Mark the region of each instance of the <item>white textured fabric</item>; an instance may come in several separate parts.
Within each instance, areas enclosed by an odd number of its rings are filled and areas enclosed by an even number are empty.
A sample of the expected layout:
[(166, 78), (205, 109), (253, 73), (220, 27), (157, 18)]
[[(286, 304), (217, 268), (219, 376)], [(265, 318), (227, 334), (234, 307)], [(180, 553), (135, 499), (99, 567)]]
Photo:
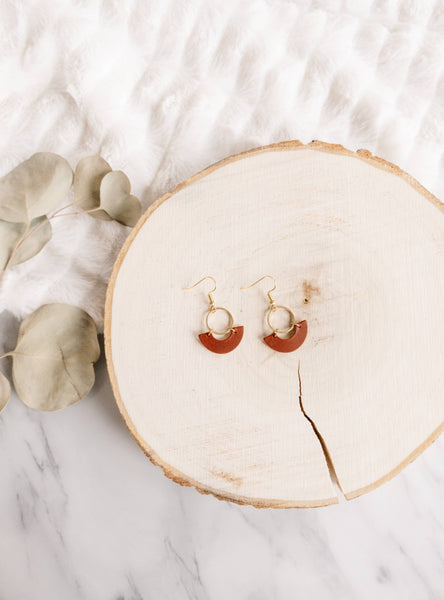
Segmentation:
[[(100, 152), (114, 168), (124, 170), (145, 207), (180, 181), (225, 156), (260, 145), (291, 139), (321, 139), (355, 149), (363, 147), (407, 170), (441, 199), (444, 195), (444, 2), (423, 0), (245, 0), (137, 0), (121, 2), (106, 0), (1, 0), (0, 5), (0, 175), (38, 150), (58, 152), (74, 165), (83, 156)], [(115, 223), (99, 222), (85, 215), (54, 219), (54, 238), (38, 256), (7, 273), (0, 296), (0, 307), (22, 317), (43, 303), (54, 301), (68, 302), (85, 308), (102, 326), (104, 295), (112, 264), (128, 230)]]

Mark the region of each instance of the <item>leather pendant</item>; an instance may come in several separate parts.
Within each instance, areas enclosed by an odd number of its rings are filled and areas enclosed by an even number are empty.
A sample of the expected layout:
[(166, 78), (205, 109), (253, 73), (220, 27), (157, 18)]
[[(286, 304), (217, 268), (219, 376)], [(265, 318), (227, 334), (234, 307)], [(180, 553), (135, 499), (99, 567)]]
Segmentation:
[(308, 332), (307, 322), (305, 320), (295, 324), (292, 335), (287, 338), (280, 338), (277, 334), (273, 333), (264, 338), (265, 343), (271, 348), (276, 351), (285, 353), (292, 352), (301, 346), (305, 340)]
[(235, 349), (240, 343), (242, 339), (244, 330), (244, 326), (236, 326), (231, 330), (229, 335), (224, 339), (216, 339), (211, 332), (206, 332), (198, 335), (202, 344), (209, 350), (215, 353), (220, 354), (228, 353)]

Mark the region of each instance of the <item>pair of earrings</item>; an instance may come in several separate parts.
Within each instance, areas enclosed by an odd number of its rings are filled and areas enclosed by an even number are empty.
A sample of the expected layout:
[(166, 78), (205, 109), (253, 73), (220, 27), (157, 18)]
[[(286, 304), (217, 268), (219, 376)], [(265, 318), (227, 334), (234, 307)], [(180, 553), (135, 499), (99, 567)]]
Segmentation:
[[(276, 288), (276, 282), (274, 278), (267, 274), (250, 285), (242, 288), (244, 290), (252, 287), (266, 278), (273, 279), (274, 285), (267, 293), (269, 304), (269, 308), (267, 312), (267, 322), (272, 331), (272, 333), (264, 337), (264, 342), (275, 351), (288, 353), (293, 351), (300, 347), (305, 340), (307, 333), (307, 321), (296, 322), (295, 316), (293, 312), (290, 308), (275, 303), (272, 293)], [(232, 351), (239, 345), (242, 339), (244, 330), (244, 326), (234, 326), (234, 319), (230, 311), (224, 307), (216, 306), (213, 298), (213, 294), (216, 289), (216, 282), (214, 278), (210, 276), (206, 276), (193, 285), (182, 289), (187, 290), (194, 288), (206, 279), (211, 279), (214, 284), (213, 289), (208, 293), (209, 305), (209, 309), (204, 320), (209, 331), (199, 334), (199, 338), (202, 344), (209, 350), (215, 353), (224, 354)], [(279, 309), (284, 310), (288, 312), (290, 316), (290, 323), (288, 328), (284, 329), (279, 329), (272, 326), (271, 319), (271, 315)], [(228, 325), (224, 331), (217, 331), (210, 326), (209, 317), (218, 311), (224, 311), (228, 316)], [(222, 339), (215, 338), (213, 334), (227, 336)], [(285, 338), (279, 336), (278, 334), (291, 334)]]

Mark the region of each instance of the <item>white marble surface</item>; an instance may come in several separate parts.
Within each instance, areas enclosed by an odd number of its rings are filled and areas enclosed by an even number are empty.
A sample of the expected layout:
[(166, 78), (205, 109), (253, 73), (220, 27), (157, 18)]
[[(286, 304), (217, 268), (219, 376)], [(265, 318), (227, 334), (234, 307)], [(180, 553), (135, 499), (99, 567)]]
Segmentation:
[[(440, 439), (398, 477), (365, 497), (319, 509), (258, 509), (226, 503), (171, 482), (146, 458), (128, 432), (114, 402), (103, 358), (92, 395), (72, 407), (56, 414), (42, 414), (26, 408), (15, 396), (0, 417), (0, 600), (77, 599), (93, 600), (110, 599), (286, 600), (298, 598), (380, 600), (441, 600), (444, 596), (444, 438)], [(1, 325), (13, 340), (15, 327), (4, 314)]]

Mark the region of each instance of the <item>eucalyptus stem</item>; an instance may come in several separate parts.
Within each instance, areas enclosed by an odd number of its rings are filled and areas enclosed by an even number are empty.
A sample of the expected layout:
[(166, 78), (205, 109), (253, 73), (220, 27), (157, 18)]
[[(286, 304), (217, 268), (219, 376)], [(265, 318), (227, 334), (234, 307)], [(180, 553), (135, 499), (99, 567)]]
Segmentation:
[(65, 210), (75, 205), (75, 201), (71, 203), (66, 205), (55, 211), (51, 217), (48, 217), (33, 229), (30, 230), (30, 220), (28, 219), (25, 230), (13, 248), (7, 262), (0, 275), (0, 285), (2, 281), (5, 273), (9, 267), (14, 256), (22, 244), (33, 234), (48, 222), (55, 218), (74, 215), (89, 214), (103, 209), (99, 207), (78, 212), (61, 213)]
[[(50, 218), (52, 218), (60, 213), (66, 209), (71, 207), (71, 206), (75, 205), (75, 203), (74, 201), (56, 210)], [(73, 213), (68, 213), (71, 214)]]
[[(58, 214), (54, 213), (48, 220), (49, 221), (55, 218), (69, 216), (86, 214), (90, 214), (100, 210), (104, 210), (100, 207), (95, 207), (97, 208), (87, 210), (83, 210), (79, 212), (72, 212), (64, 214)], [(68, 205), (66, 208), (72, 205)]]
[(55, 218), (60, 217), (74, 215), (82, 214), (90, 211), (86, 211), (71, 213), (60, 214), (66, 209), (76, 204), (73, 202), (69, 204), (62, 207), (53, 213), (52, 217), (48, 217), (41, 223), (36, 227), (30, 231), (25, 235), (25, 233), (19, 241), (20, 246), (30, 235), (34, 234), (37, 230), (48, 222)]
[(8, 352), (2, 355), (0, 355), (0, 359), (4, 358), (8, 356), (11, 356), (13, 353), (13, 351), (9, 351), (11, 352)]

